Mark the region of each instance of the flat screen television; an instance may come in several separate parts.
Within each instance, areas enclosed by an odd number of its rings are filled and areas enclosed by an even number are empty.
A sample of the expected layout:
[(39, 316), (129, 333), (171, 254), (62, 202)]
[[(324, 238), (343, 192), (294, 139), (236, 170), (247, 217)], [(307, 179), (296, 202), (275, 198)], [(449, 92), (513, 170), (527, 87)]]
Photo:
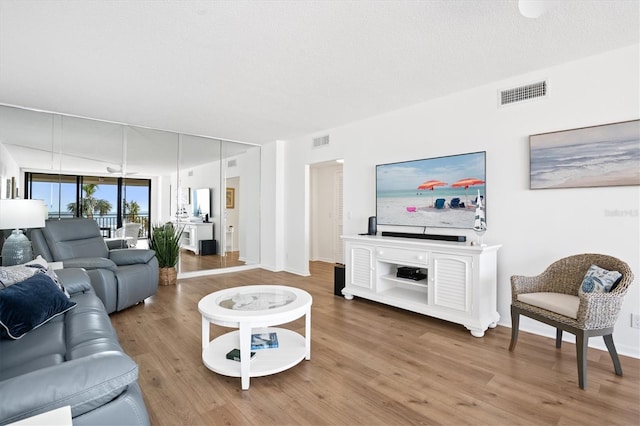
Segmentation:
[(376, 209), (377, 225), (470, 229), (474, 227), (476, 209), (479, 195), (482, 203), (486, 208), (485, 190), (486, 186), (486, 151), (376, 165)]

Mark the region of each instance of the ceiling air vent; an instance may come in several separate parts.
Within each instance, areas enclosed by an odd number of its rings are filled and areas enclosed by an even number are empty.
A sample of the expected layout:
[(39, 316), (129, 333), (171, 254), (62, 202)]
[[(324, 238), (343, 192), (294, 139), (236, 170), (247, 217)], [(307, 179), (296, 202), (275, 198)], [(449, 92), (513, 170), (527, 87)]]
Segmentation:
[(329, 145), (330, 142), (329, 135), (324, 135), (326, 136), (317, 137), (313, 139), (313, 148), (318, 148), (320, 147)]
[(233, 160), (229, 160), (227, 164), (227, 167), (231, 168), (232, 167), (236, 167), (237, 165), (237, 159), (231, 159)]
[(546, 97), (548, 92), (548, 85), (546, 80), (544, 81), (538, 82), (514, 88), (503, 90), (499, 92), (499, 105), (503, 106), (525, 101)]

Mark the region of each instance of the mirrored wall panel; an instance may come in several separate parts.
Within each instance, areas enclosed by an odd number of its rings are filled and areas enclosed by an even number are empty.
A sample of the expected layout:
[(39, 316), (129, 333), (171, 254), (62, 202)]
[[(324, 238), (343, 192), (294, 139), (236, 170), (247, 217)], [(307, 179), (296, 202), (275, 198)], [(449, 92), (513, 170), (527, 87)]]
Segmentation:
[(99, 223), (105, 238), (112, 238), (129, 223), (140, 224), (135, 247), (147, 248), (151, 226), (170, 223), (183, 231), (178, 269), (181, 276), (235, 266), (260, 264), (259, 250), (260, 146), (160, 130), (0, 105), (0, 175), (2, 186), (0, 197), (6, 198), (5, 183), (13, 178), (20, 197), (43, 199), (50, 217), (89, 216)]

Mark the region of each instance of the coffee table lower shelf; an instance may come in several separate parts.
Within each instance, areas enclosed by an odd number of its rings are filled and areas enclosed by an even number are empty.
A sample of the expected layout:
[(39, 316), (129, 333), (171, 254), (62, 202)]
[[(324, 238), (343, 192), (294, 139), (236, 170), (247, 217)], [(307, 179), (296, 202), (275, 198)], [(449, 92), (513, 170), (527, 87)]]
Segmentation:
[[(257, 328), (252, 330), (252, 333), (259, 333), (276, 332), (278, 339), (278, 348), (259, 349), (253, 351), (257, 353), (254, 359), (250, 360), (250, 377), (259, 377), (274, 374), (290, 368), (296, 365), (306, 357), (305, 337), (296, 332), (281, 328)], [(225, 355), (234, 348), (240, 348), (239, 331), (237, 330), (225, 334), (213, 339), (207, 347), (203, 350), (202, 359), (206, 367), (219, 374), (231, 377), (241, 377), (240, 361), (228, 360)]]

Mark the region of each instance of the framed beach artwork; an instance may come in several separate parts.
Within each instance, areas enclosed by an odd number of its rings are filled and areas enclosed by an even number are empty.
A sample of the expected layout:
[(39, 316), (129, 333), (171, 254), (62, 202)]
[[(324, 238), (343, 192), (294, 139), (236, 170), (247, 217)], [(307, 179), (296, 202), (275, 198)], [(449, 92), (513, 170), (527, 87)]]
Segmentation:
[(567, 188), (640, 185), (640, 120), (629, 121), (533, 135), (530, 136), (530, 189)]

